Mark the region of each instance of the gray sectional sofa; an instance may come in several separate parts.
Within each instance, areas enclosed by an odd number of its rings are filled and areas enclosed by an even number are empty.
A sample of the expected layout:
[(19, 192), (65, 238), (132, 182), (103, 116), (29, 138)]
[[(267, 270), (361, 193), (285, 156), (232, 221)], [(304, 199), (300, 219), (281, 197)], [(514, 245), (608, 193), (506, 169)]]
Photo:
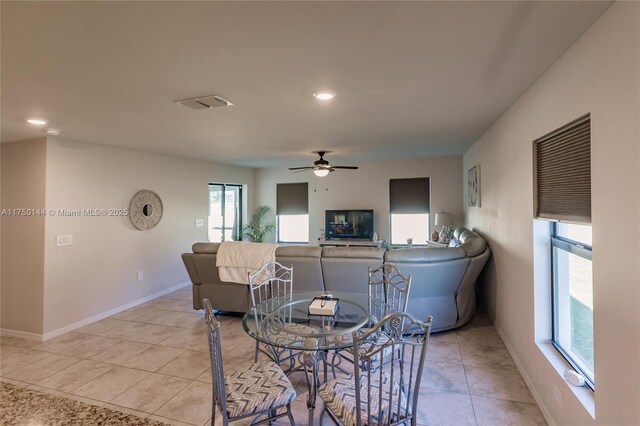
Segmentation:
[[(380, 248), (360, 247), (283, 246), (276, 249), (276, 260), (285, 266), (293, 266), (294, 292), (323, 291), (342, 291), (360, 293), (367, 293), (367, 268), (380, 266), (385, 261), (394, 264), (404, 273), (412, 276), (412, 285), (410, 293), (408, 311), (417, 318), (424, 318), (429, 314), (434, 316), (432, 331), (441, 331), (460, 327), (471, 319), (475, 310), (475, 282), (487, 261), (490, 251), (484, 239), (475, 232), (459, 227), (453, 234), (459, 246), (444, 248), (437, 247), (403, 248), (386, 251)], [(197, 243), (193, 245), (193, 252), (181, 255), (193, 285), (193, 309), (201, 309), (201, 298), (209, 298), (214, 309), (235, 312), (246, 312), (251, 306), (248, 286), (222, 282), (219, 277), (216, 264), (217, 243)]]

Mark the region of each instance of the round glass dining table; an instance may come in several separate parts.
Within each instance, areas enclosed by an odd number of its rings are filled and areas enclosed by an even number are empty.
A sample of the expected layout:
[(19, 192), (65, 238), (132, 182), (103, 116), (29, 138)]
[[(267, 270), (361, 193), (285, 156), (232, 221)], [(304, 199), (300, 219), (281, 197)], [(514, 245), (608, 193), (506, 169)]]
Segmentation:
[(327, 379), (328, 351), (346, 348), (353, 346), (352, 334), (370, 322), (368, 294), (332, 292), (333, 298), (339, 299), (337, 313), (333, 316), (317, 316), (308, 314), (308, 307), (315, 297), (323, 296), (322, 292), (305, 292), (266, 300), (253, 307), (244, 315), (242, 323), (247, 334), (257, 340), (271, 347), (300, 352), (299, 361), (301, 366), (308, 375), (310, 392), (306, 402), (309, 412), (309, 425), (313, 424), (317, 388), (319, 384), (319, 362), (324, 361), (324, 378)]

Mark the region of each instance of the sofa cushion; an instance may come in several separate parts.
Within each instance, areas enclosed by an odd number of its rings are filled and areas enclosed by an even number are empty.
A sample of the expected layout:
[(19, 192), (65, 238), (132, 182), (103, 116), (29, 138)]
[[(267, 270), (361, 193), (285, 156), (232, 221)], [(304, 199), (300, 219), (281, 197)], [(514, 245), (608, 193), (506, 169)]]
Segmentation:
[(459, 227), (454, 229), (453, 237), (454, 239), (459, 240), (460, 238), (460, 236), (463, 232), (468, 230), (467, 228), (463, 227)]
[(322, 258), (355, 258), (378, 259), (383, 259), (385, 254), (385, 250), (381, 248), (371, 247), (325, 247), (322, 252)]
[(328, 247), (323, 249), (321, 261), (325, 288), (328, 291), (343, 291), (364, 294), (368, 293), (368, 268), (378, 268), (383, 262), (385, 252), (384, 249), (371, 247)]
[(318, 246), (308, 246), (305, 245), (301, 246), (281, 246), (276, 249), (276, 257), (307, 257), (320, 258), (322, 253), (322, 248)]
[(281, 246), (276, 251), (276, 261), (288, 267), (293, 268), (293, 293), (315, 291), (325, 291), (321, 263), (321, 258), (322, 248), (315, 246)]
[(431, 262), (452, 260), (466, 257), (466, 253), (463, 249), (457, 248), (450, 248), (446, 249), (438, 248), (403, 248), (390, 250), (386, 253), (385, 260), (391, 263), (401, 262), (405, 263), (412, 262)]
[(220, 245), (220, 243), (198, 242), (200, 243), (197, 243), (193, 244), (192, 249), (195, 254), (201, 253), (212, 254), (216, 254)]

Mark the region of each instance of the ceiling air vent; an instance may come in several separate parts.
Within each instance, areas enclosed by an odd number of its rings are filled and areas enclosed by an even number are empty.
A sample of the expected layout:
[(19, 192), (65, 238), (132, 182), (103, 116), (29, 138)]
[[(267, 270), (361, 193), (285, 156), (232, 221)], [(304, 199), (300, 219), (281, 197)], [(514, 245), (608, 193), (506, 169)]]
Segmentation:
[(175, 101), (175, 102), (190, 108), (198, 110), (201, 109), (209, 109), (213, 108), (222, 107), (232, 106), (233, 103), (219, 96), (212, 95), (209, 96), (187, 99)]

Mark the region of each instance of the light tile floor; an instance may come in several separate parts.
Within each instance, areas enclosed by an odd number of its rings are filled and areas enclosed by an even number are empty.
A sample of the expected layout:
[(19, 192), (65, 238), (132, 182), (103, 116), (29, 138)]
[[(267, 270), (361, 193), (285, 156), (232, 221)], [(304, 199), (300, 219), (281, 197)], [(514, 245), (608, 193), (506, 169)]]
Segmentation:
[[(176, 425), (210, 425), (211, 401), (210, 363), (202, 312), (192, 310), (191, 288), (185, 288), (77, 330), (43, 343), (8, 337), (0, 337), (0, 380)], [(457, 425), (547, 424), (495, 329), (485, 315), (479, 314), (467, 325), (455, 331), (433, 334), (430, 340), (418, 412), (420, 425)], [(227, 375), (252, 363), (255, 342), (243, 332), (240, 318), (220, 315), (225, 369)], [(296, 423), (306, 424), (306, 381), (301, 373), (294, 373), (291, 378), (299, 395), (292, 405)]]

